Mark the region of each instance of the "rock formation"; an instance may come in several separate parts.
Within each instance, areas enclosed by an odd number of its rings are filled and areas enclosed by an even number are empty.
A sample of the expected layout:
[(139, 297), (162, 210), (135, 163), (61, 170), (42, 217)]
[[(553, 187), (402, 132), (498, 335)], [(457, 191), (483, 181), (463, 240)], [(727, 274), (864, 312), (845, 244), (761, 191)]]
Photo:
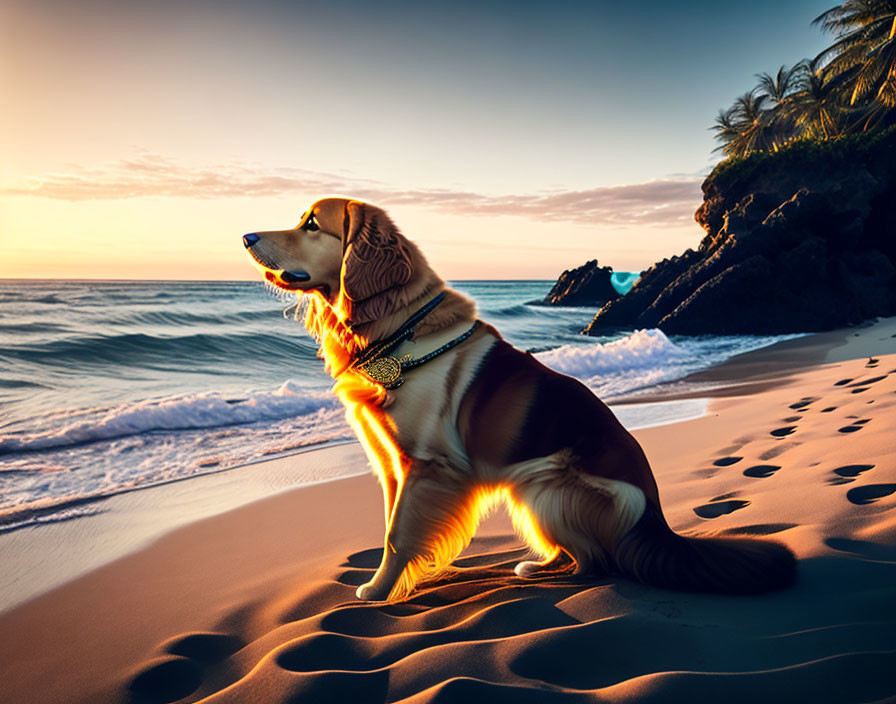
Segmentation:
[(778, 152), (722, 162), (703, 183), (704, 201), (694, 216), (707, 233), (697, 248), (653, 265), (626, 296), (610, 301), (599, 311), (585, 332), (596, 336), (608, 329), (658, 328), (676, 334), (770, 334), (818, 331), (856, 324), (873, 317), (896, 315), (896, 127), (883, 132), (821, 142), (799, 141)]
[(612, 285), (611, 278), (613, 271), (611, 267), (600, 267), (597, 260), (592, 260), (574, 269), (563, 271), (558, 280), (542, 302), (547, 305), (570, 306), (600, 306), (609, 301), (619, 298), (619, 294)]

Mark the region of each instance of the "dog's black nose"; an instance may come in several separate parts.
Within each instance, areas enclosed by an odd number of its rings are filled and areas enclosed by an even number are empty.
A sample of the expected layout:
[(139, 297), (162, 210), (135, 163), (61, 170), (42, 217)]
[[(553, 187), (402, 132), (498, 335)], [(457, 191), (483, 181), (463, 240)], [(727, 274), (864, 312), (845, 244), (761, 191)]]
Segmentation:
[(259, 236), (254, 233), (250, 233), (243, 236), (243, 241), (246, 248), (248, 248), (252, 246), (260, 240)]
[(285, 283), (296, 283), (309, 281), (311, 277), (307, 272), (301, 271), (283, 271), (280, 276)]

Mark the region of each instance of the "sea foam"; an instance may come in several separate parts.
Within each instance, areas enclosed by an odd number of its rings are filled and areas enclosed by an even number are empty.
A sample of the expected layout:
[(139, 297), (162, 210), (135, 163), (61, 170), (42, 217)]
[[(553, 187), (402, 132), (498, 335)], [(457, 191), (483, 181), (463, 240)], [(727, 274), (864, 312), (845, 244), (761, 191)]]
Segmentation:
[(247, 424), (262, 421), (279, 420), (335, 408), (338, 402), (331, 394), (310, 392), (301, 388), (296, 382), (288, 381), (275, 390), (254, 392), (242, 398), (230, 399), (214, 392), (179, 395), (124, 404), (90, 414), (81, 409), (73, 411), (70, 419), (65, 413), (51, 412), (38, 425), (52, 424), (51, 429), (30, 433), (25, 432), (0, 434), (0, 455), (31, 450), (41, 450), (115, 439), (152, 432), (190, 430)]
[(784, 336), (678, 337), (674, 342), (659, 329), (644, 329), (607, 343), (567, 344), (535, 355), (542, 363), (555, 370), (574, 377), (582, 381), (604, 399), (612, 398), (656, 384), (680, 379), (690, 373), (721, 362), (737, 354), (763, 347), (785, 338)]

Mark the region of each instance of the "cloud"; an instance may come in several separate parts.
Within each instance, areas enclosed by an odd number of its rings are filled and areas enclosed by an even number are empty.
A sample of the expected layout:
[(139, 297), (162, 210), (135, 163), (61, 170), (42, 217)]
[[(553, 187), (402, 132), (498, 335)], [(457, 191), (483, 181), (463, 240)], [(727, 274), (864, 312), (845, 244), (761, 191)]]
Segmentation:
[(700, 177), (681, 176), (635, 184), (579, 190), (554, 191), (526, 194), (488, 195), (467, 191), (437, 188), (402, 189), (359, 178), (288, 168), (269, 169), (234, 163), (204, 168), (186, 168), (159, 156), (145, 155), (98, 169), (72, 168), (68, 173), (56, 173), (32, 179), (32, 187), (6, 187), (1, 192), (7, 195), (29, 196), (71, 201), (104, 200), (143, 197), (181, 197), (201, 199), (251, 197), (278, 197), (292, 193), (342, 193), (384, 205), (411, 205), (467, 214), (498, 216), (522, 216), (537, 219), (557, 219), (591, 225), (671, 225), (692, 222), (694, 212), (701, 201)]

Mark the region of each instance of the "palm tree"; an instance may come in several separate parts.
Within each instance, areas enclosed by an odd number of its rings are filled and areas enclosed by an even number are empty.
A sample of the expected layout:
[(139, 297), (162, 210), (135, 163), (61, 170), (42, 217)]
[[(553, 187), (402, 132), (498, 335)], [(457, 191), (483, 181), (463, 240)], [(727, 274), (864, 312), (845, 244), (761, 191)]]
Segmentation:
[(738, 99), (729, 109), (720, 111), (712, 128), (721, 144), (717, 149), (729, 156), (743, 156), (756, 151), (776, 150), (786, 143), (796, 138), (827, 139), (858, 130), (866, 130), (896, 124), (896, 0), (847, 0), (813, 20), (824, 31), (836, 34), (836, 41), (812, 60), (804, 60), (790, 68), (782, 65), (775, 75), (757, 74), (758, 86)]
[(801, 62), (794, 67), (798, 71), (794, 76), (794, 88), (787, 96), (781, 106), (781, 110), (792, 122), (797, 135), (819, 139), (827, 139), (842, 133), (841, 108), (838, 101), (838, 96), (827, 74), (819, 67), (819, 57), (815, 59)]
[(737, 98), (733, 106), (720, 112), (712, 128), (716, 131), (716, 138), (723, 143), (717, 148), (729, 156), (745, 156), (751, 152), (771, 149), (775, 142), (773, 132), (766, 114), (766, 105), (769, 97), (754, 90)]
[(798, 63), (789, 69), (783, 64), (779, 69), (774, 77), (766, 73), (757, 74), (758, 83), (757, 90), (761, 92), (767, 96), (777, 104), (782, 102), (793, 89), (801, 71), (801, 65)]
[(734, 114), (734, 107), (720, 110), (711, 129), (716, 131), (715, 138), (723, 143), (715, 149), (720, 150), (728, 156), (744, 156), (742, 146), (735, 143), (739, 138), (741, 132), (740, 125), (738, 125)]
[(842, 4), (827, 11), (814, 20), (823, 30), (838, 35), (833, 45), (819, 54), (817, 61), (825, 63), (824, 69), (830, 78), (837, 77), (837, 83), (844, 86), (849, 95), (849, 105), (859, 105), (875, 103), (886, 112), (896, 108), (896, 0), (847, 0)]
[(788, 111), (789, 99), (797, 88), (804, 68), (800, 62), (789, 69), (783, 64), (778, 70), (775, 76), (765, 73), (757, 74), (758, 84), (754, 92), (765, 97), (770, 106), (765, 109), (764, 118), (768, 124), (773, 149), (776, 150), (792, 139), (798, 134), (792, 114)]

